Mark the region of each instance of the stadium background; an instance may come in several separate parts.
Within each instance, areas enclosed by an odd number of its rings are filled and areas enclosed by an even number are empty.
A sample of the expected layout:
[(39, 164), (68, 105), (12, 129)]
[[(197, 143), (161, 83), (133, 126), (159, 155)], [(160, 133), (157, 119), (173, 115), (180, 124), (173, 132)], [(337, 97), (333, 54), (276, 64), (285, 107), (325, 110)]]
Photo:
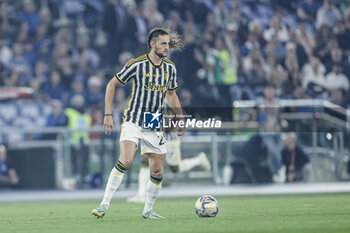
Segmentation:
[[(209, 185), (228, 185), (234, 183), (274, 183), (274, 175), (267, 163), (269, 152), (264, 140), (252, 141), (257, 134), (264, 138), (274, 134), (281, 139), (285, 133), (296, 131), (299, 144), (310, 158), (312, 167), (310, 182), (333, 182), (349, 180), (349, 119), (350, 95), (349, 88), (350, 66), (350, 10), (349, 1), (292, 0), (288, 1), (264, 0), (218, 1), (204, 0), (112, 0), (108, 1), (96, 0), (40, 0), (9, 1), (3, 0), (0, 4), (0, 142), (7, 146), (9, 164), (17, 170), (20, 181), (16, 189), (81, 189), (102, 188), (107, 174), (117, 157), (118, 147), (117, 143), (121, 114), (128, 101), (130, 86), (117, 89), (113, 112), (116, 131), (111, 137), (106, 137), (102, 131), (105, 86), (108, 81), (129, 59), (147, 52), (146, 40), (148, 31), (155, 26), (167, 27), (183, 35), (185, 50), (178, 52), (171, 52), (169, 58), (177, 64), (179, 85), (178, 94), (184, 107), (201, 113), (215, 107), (218, 112), (216, 116), (225, 121), (226, 130), (214, 132), (190, 131), (182, 139), (182, 153), (185, 158), (197, 154), (202, 151), (206, 152), (212, 163), (212, 172), (197, 171), (174, 175), (168, 169), (166, 185), (182, 184)], [(68, 110), (77, 107), (89, 120), (80, 125), (81, 132), (67, 125)], [(136, 185), (140, 156), (136, 155), (134, 164), (122, 188), (133, 190)], [(266, 122), (268, 109), (273, 109), (273, 122)], [(72, 157), (78, 159), (72, 163)]]

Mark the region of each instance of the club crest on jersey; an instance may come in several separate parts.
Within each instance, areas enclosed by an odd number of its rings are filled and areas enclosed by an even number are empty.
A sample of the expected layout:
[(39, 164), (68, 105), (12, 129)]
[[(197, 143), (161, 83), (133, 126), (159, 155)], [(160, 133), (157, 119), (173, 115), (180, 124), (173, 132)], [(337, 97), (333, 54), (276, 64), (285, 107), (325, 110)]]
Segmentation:
[(161, 113), (157, 111), (158, 112), (144, 112), (143, 117), (143, 128), (146, 129), (160, 129), (161, 127), (161, 123), (162, 115)]

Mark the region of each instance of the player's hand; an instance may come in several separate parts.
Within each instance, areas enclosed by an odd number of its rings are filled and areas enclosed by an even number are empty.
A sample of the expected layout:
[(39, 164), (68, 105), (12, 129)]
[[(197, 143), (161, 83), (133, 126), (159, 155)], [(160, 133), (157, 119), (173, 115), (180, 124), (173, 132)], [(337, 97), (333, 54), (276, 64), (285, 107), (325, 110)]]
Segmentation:
[(104, 119), (104, 130), (106, 135), (110, 135), (113, 130), (114, 130), (113, 122), (113, 118), (110, 114), (109, 116), (105, 116)]
[[(182, 136), (185, 132), (186, 130), (185, 125), (185, 121), (186, 120), (182, 119), (180, 121), (179, 119), (179, 131), (177, 134), (178, 136)], [(184, 122), (182, 123), (180, 123), (180, 122)]]

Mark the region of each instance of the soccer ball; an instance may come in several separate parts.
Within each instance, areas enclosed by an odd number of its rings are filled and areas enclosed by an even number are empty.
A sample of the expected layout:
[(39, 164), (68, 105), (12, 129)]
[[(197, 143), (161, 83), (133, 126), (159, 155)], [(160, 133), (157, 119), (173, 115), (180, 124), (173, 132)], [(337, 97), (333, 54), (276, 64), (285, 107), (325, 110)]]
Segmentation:
[(218, 202), (217, 201), (213, 196), (207, 195), (203, 195), (196, 201), (195, 206), (195, 210), (196, 214), (200, 217), (214, 217), (217, 215), (219, 208)]

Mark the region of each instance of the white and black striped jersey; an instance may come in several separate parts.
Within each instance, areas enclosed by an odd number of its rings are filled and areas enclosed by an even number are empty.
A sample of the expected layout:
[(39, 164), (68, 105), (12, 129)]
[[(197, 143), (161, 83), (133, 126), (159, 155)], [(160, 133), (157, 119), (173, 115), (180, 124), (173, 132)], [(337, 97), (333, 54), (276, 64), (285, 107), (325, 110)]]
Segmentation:
[(167, 89), (172, 90), (177, 88), (177, 78), (175, 64), (165, 57), (162, 61), (160, 65), (154, 65), (146, 54), (138, 58), (133, 59), (126, 63), (122, 70), (114, 76), (124, 84), (130, 81), (132, 82), (132, 93), (127, 107), (124, 111), (123, 122), (132, 122), (142, 127), (143, 117), (143, 111), (149, 111), (155, 112), (157, 111), (162, 112), (163, 104)]

